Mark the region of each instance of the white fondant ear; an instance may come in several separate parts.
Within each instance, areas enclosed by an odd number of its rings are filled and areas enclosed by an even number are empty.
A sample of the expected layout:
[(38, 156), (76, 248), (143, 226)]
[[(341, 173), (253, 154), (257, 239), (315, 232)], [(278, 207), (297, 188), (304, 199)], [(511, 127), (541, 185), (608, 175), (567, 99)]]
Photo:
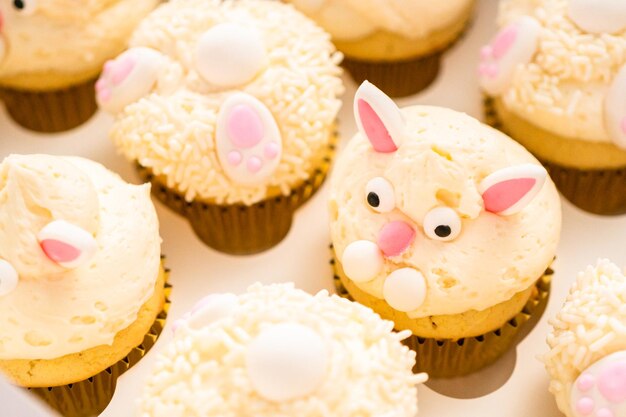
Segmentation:
[(8, 294), (16, 288), (19, 281), (19, 277), (17, 272), (13, 266), (8, 262), (4, 260), (0, 259), (0, 297)]
[(329, 357), (326, 346), (321, 336), (311, 329), (303, 325), (294, 323), (284, 323), (275, 325), (261, 332), (250, 344), (247, 351), (246, 362), (249, 377), (253, 387), (258, 394), (267, 400), (275, 402), (284, 402), (304, 397), (314, 392), (323, 383), (328, 371)]
[(208, 82), (213, 85), (225, 88), (243, 85), (252, 80), (264, 67), (267, 61), (267, 54), (265, 46), (259, 33), (251, 28), (231, 23), (224, 23), (216, 26), (204, 33), (198, 40), (196, 54), (196, 66), (199, 74)]
[(115, 59), (106, 63), (100, 78), (96, 84), (96, 96), (98, 104), (103, 110), (113, 114), (120, 112), (128, 105), (149, 94), (156, 83), (161, 69), (164, 64), (163, 57), (160, 52), (149, 48), (139, 47), (127, 50)]
[(619, 32), (626, 29), (626, 1), (620, 0), (568, 0), (568, 14), (570, 19), (582, 30), (590, 33), (599, 34), (608, 33), (610, 34)]
[(223, 104), (218, 115), (216, 131), (216, 144), (219, 161), (225, 173), (232, 181), (244, 185), (256, 185), (265, 181), (272, 175), (279, 164), (282, 153), (282, 138), (276, 122), (268, 109), (261, 101), (250, 95), (243, 93), (234, 93)]
[(517, 67), (529, 63), (537, 51), (541, 25), (534, 18), (523, 16), (513, 23), (501, 30), (492, 40), (489, 44), (481, 49), (481, 59), (479, 68), (480, 82), (482, 89), (490, 95), (499, 95), (507, 89), (512, 81)]
[(607, 131), (614, 144), (622, 149), (626, 149), (626, 65), (619, 71), (610, 87), (604, 102), (604, 120)]
[(354, 101), (354, 112), (356, 121), (359, 131), (367, 137), (372, 145), (375, 151), (381, 153), (391, 153), (397, 150), (405, 131), (405, 120), (400, 110), (391, 98), (375, 86), (366, 80), (361, 85), (356, 93)]
[(43, 228), (39, 233), (37, 237), (40, 245), (44, 253), (50, 260), (67, 269), (73, 269), (82, 265), (91, 259), (95, 254), (97, 250), (97, 243), (94, 238), (90, 233), (79, 227), (63, 220), (58, 220), (50, 223)]
[(530, 164), (523, 164), (502, 169), (493, 173), (484, 179), (480, 184), (479, 191), (482, 195), (486, 211), (505, 216), (513, 215), (519, 212), (531, 202), (535, 198), (542, 188), (547, 178), (547, 174), (546, 169), (538, 165)]

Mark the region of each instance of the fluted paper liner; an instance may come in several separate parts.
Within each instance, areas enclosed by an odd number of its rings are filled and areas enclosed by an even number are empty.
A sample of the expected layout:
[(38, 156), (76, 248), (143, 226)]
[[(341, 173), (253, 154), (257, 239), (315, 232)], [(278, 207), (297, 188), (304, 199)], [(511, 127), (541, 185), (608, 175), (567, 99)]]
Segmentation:
[(43, 133), (52, 133), (66, 131), (83, 124), (93, 116), (97, 109), (94, 86), (96, 79), (92, 79), (77, 85), (66, 88), (49, 91), (34, 91), (6, 88), (0, 88), (0, 96), (4, 102), (8, 112), (13, 120), (24, 128)]
[(311, 177), (298, 187), (291, 190), (290, 195), (273, 197), (249, 206), (238, 204), (227, 205), (211, 204), (199, 201), (186, 202), (181, 194), (161, 183), (149, 168), (136, 165), (141, 179), (152, 184), (152, 193), (160, 201), (174, 211), (187, 218), (197, 236), (208, 246), (222, 252), (235, 255), (244, 255), (258, 253), (271, 248), (284, 239), (290, 229), (295, 211), (311, 198), (323, 184), (330, 168), (335, 149), (337, 134), (335, 133), (320, 166), (316, 168)]
[[(519, 333), (534, 314), (541, 314), (545, 309), (550, 292), (552, 269), (548, 269), (542, 277), (536, 282), (536, 289), (521, 311), (499, 328), (480, 336), (455, 340), (445, 339), (422, 338), (414, 335), (405, 340), (404, 344), (416, 352), (416, 364), (414, 368), (415, 373), (425, 372), (432, 378), (458, 377), (475, 372), (493, 363), (517, 342)], [(334, 259), (334, 252), (331, 261), (334, 272), (334, 282), (338, 295), (354, 301), (342, 283), (339, 276), (342, 272), (339, 263)]]
[[(564, 166), (547, 161), (535, 155), (546, 168), (550, 176), (563, 196), (573, 204), (581, 209), (591, 213), (603, 215), (617, 215), (626, 213), (626, 169), (580, 169)], [(501, 122), (496, 111), (493, 98), (485, 96), (484, 103), (485, 121), (491, 126), (508, 134), (506, 128)]]
[(167, 282), (169, 274), (169, 269), (165, 268), (165, 301), (163, 309), (159, 314), (141, 343), (130, 351), (127, 356), (98, 374), (87, 379), (76, 383), (62, 386), (45, 388), (30, 388), (29, 390), (38, 396), (64, 417), (90, 417), (100, 415), (109, 404), (114, 394), (118, 378), (133, 366), (139, 362), (154, 345), (164, 328), (170, 306), (171, 285)]

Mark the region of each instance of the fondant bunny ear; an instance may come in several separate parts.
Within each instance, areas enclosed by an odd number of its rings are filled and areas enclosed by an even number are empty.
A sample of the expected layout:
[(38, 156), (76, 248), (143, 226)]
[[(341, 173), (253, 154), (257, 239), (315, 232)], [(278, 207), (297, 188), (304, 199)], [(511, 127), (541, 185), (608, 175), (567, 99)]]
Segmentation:
[(502, 169), (493, 173), (484, 179), (479, 186), (479, 190), (482, 195), (486, 211), (505, 216), (513, 215), (521, 211), (525, 207), (534, 199), (541, 189), (547, 178), (547, 172), (543, 167), (532, 164), (523, 164)]
[(368, 138), (376, 152), (383, 153), (391, 153), (397, 150), (405, 129), (405, 122), (402, 113), (392, 99), (375, 86), (366, 80), (361, 85), (356, 93), (354, 101), (354, 110), (356, 122), (359, 130)]
[(58, 220), (50, 223), (41, 230), (38, 235), (38, 240), (41, 247), (46, 256), (52, 261), (65, 268), (72, 269), (79, 267), (92, 258), (97, 249), (97, 243), (94, 238), (90, 233), (79, 227), (63, 220)]
[(596, 34), (609, 33), (611, 34), (619, 32), (626, 28), (626, 1), (620, 0), (568, 0), (568, 16), (579, 28), (587, 32)]

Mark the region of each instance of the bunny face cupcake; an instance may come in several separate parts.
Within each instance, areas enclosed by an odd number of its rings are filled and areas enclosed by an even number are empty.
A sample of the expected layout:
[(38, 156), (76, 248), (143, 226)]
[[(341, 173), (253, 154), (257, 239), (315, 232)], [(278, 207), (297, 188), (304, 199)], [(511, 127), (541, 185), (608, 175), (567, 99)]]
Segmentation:
[(624, 306), (626, 302), (626, 278), (622, 270), (607, 260), (600, 260), (595, 267), (590, 267), (580, 273), (559, 313), (551, 322), (552, 328), (547, 340), (550, 350), (544, 357), (546, 368), (551, 378), (550, 390), (556, 398), (559, 409), (568, 417), (618, 417), (626, 415), (626, 336)]
[(265, 286), (256, 284), (240, 297), (230, 294), (212, 295), (203, 300), (181, 321), (177, 323), (174, 340), (161, 354), (139, 400), (138, 417), (165, 417), (197, 415), (212, 417), (254, 416), (259, 417), (315, 417), (325, 414), (345, 417), (374, 416), (415, 417), (417, 413), (417, 385), (425, 381), (425, 375), (414, 375), (411, 370), (416, 355), (400, 343), (405, 333), (392, 333), (392, 323), (383, 321), (369, 309), (323, 291), (314, 296), (295, 289), (289, 284)]
[(439, 71), (440, 56), (461, 34), (469, 21), (474, 2), (473, 0), (450, 0), (435, 2), (428, 0), (288, 0), (317, 22), (333, 36), (334, 44), (347, 56), (344, 65), (358, 83), (368, 80), (379, 86), (383, 91), (392, 96), (406, 96), (416, 93), (429, 85), (435, 78)]
[(51, 132), (66, 130), (83, 123), (95, 112), (96, 108), (93, 91), (93, 80), (98, 76), (104, 62), (122, 52), (135, 25), (158, 4), (159, 0), (1, 0), (0, 5), (0, 84), (2, 96), (12, 117), (20, 124), (32, 130)]
[(561, 219), (559, 197), (545, 171), (529, 153), (509, 138), (465, 115), (441, 108), (418, 106), (398, 109), (392, 101), (373, 85), (365, 82), (357, 92), (354, 106), (359, 132), (348, 145), (338, 162), (332, 180), (330, 201), (332, 241), (341, 282), (353, 298), (371, 307), (385, 318), (394, 320), (398, 329), (410, 329), (416, 337), (455, 340), (477, 336), (499, 329), (509, 320), (518, 314), (533, 295), (535, 284), (553, 260), (560, 231)]
[(501, 3), (499, 22), (503, 30), (481, 51), (480, 78), (482, 88), (488, 96), (488, 111), (493, 122), (536, 155), (548, 168), (561, 192), (576, 205), (588, 211), (601, 214), (618, 214), (626, 211), (626, 184), (623, 179), (626, 171), (626, 108), (622, 102), (626, 91), (626, 3), (607, 0), (598, 1), (582, 0), (506, 0)]
[[(156, 214), (149, 196), (149, 186), (129, 185), (97, 163), (79, 158), (40, 155), (6, 157), (0, 168), (0, 368), (15, 384), (27, 387), (57, 387), (40, 390), (51, 404), (58, 407), (71, 407), (73, 401), (79, 401), (84, 413), (101, 411), (112, 396), (116, 377), (143, 355), (136, 347), (144, 343), (143, 350), (148, 349), (156, 337), (153, 326), (164, 305), (164, 273), (160, 267), (160, 241)], [(72, 409), (60, 408), (72, 415)]]
[(341, 56), (336, 54), (327, 34), (291, 7), (276, 1), (256, 0), (232, 1), (193, 0), (168, 2), (146, 19), (133, 36), (130, 49), (105, 67), (104, 74), (96, 85), (100, 107), (117, 115), (111, 136), (121, 152), (141, 166), (144, 175), (151, 177), (160, 198), (189, 218), (197, 234), (210, 246), (222, 251), (239, 254), (257, 252), (275, 245), (289, 230), (293, 212), (313, 194), (325, 177), (334, 140), (334, 124), (340, 105), (338, 97), (343, 90), (338, 66)]

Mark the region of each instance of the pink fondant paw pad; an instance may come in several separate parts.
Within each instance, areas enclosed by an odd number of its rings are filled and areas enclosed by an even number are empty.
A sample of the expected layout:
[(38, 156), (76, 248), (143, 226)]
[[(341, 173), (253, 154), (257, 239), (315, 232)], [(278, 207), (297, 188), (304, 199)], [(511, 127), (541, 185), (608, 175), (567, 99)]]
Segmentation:
[(149, 48), (140, 47), (130, 49), (113, 60), (106, 63), (100, 78), (96, 83), (96, 95), (99, 106), (106, 111), (112, 113), (117, 113), (123, 110), (125, 106), (148, 94), (156, 83), (163, 62), (161, 53)]
[(615, 145), (626, 150), (626, 64), (620, 70), (614, 79), (605, 99), (604, 106), (604, 122), (608, 135)]
[(626, 351), (621, 351), (607, 356), (587, 368), (577, 379), (572, 387), (571, 402), (571, 408), (575, 417), (621, 417), (626, 415)]
[(501, 30), (489, 44), (481, 49), (479, 70), (480, 82), (483, 89), (491, 95), (498, 95), (504, 92), (511, 83), (517, 66), (529, 63), (532, 59), (538, 47), (538, 40), (541, 29), (540, 25), (534, 18), (523, 16), (515, 22)]
[(271, 176), (279, 164), (282, 151), (282, 141), (279, 129), (271, 113), (264, 104), (252, 96), (242, 93), (235, 93), (224, 102), (218, 116), (216, 136), (216, 142), (218, 157), (226, 175), (234, 182), (245, 185), (256, 185), (265, 181)]

